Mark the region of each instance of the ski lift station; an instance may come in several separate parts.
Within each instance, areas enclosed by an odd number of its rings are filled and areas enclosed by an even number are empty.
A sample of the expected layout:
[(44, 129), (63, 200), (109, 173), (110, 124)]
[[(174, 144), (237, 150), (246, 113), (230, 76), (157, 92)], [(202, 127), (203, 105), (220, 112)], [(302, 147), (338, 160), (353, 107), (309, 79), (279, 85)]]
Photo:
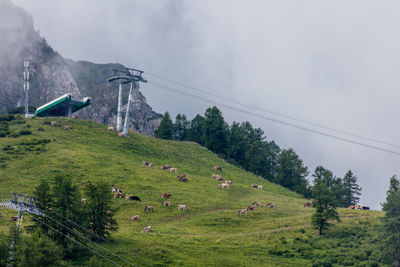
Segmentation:
[(71, 117), (74, 112), (78, 111), (91, 104), (91, 97), (86, 97), (81, 100), (83, 101), (73, 100), (71, 94), (66, 94), (59, 97), (37, 108), (37, 109), (34, 115), (38, 117), (57, 116), (66, 116)]

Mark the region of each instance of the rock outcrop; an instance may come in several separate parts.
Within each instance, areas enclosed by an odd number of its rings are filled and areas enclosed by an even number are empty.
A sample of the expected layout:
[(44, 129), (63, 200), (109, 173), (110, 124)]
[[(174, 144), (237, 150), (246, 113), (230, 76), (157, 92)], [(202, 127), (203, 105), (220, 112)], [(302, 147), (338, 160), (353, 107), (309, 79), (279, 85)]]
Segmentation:
[[(28, 59), (31, 63), (31, 70), (29, 99), (30, 105), (39, 106), (65, 93), (70, 93), (77, 99), (88, 96), (92, 98), (92, 105), (77, 113), (79, 117), (107, 124), (115, 124), (116, 118), (118, 91), (118, 85), (108, 83), (106, 79), (113, 75), (113, 69), (119, 67), (119, 64), (96, 64), (89, 62), (71, 60), (64, 58), (52, 48), (40, 34), (34, 30), (33, 19), (28, 13), (8, 0), (0, 0), (0, 113), (5, 113), (19, 106), (24, 103), (23, 80), (23, 61)], [(145, 98), (138, 89), (135, 93), (131, 122), (131, 129), (151, 136), (159, 124), (162, 116), (154, 111), (146, 102)], [(123, 91), (123, 104), (127, 103), (129, 89), (127, 85)]]

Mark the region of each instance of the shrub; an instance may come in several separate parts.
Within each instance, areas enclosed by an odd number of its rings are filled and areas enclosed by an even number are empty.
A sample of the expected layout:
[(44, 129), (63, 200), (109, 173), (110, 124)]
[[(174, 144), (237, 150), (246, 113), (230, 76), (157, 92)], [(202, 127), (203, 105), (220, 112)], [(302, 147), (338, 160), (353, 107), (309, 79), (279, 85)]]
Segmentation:
[(32, 134), (32, 131), (28, 130), (20, 130), (19, 133), (21, 135), (28, 135)]

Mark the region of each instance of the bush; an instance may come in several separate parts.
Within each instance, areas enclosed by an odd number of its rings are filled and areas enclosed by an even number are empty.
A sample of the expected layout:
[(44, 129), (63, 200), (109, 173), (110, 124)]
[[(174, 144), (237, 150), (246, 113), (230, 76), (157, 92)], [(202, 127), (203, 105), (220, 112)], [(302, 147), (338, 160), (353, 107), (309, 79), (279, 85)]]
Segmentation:
[(21, 135), (28, 135), (32, 134), (32, 131), (28, 130), (20, 130), (19, 133)]
[(11, 114), (6, 114), (4, 115), (0, 115), (0, 121), (11, 121), (15, 119), (15, 116)]

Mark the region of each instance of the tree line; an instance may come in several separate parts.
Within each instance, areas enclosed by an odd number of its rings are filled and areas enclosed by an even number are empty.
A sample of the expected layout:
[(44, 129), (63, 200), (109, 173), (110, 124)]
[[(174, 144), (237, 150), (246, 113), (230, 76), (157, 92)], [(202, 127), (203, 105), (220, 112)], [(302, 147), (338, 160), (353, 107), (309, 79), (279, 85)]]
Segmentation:
[[(216, 106), (206, 109), (204, 116), (196, 115), (192, 120), (188, 120), (184, 114), (177, 114), (174, 123), (169, 113), (165, 112), (158, 128), (155, 132), (155, 137), (163, 139), (182, 141), (189, 141), (196, 142), (222, 157), (228, 161), (268, 180), (281, 185), (308, 198), (313, 197), (314, 186), (310, 184), (308, 179), (309, 171), (300, 157), (293, 149), (282, 149), (274, 140), (268, 141), (262, 129), (253, 127), (250, 122), (234, 122), (230, 125), (225, 121), (222, 113)], [(315, 170), (313, 175), (314, 179), (314, 185), (317, 179), (322, 179), (326, 184), (328, 188), (335, 196), (336, 205), (340, 207), (347, 207), (358, 203), (361, 190), (357, 183), (357, 177), (349, 170), (343, 178), (334, 176), (332, 172), (319, 165)]]

